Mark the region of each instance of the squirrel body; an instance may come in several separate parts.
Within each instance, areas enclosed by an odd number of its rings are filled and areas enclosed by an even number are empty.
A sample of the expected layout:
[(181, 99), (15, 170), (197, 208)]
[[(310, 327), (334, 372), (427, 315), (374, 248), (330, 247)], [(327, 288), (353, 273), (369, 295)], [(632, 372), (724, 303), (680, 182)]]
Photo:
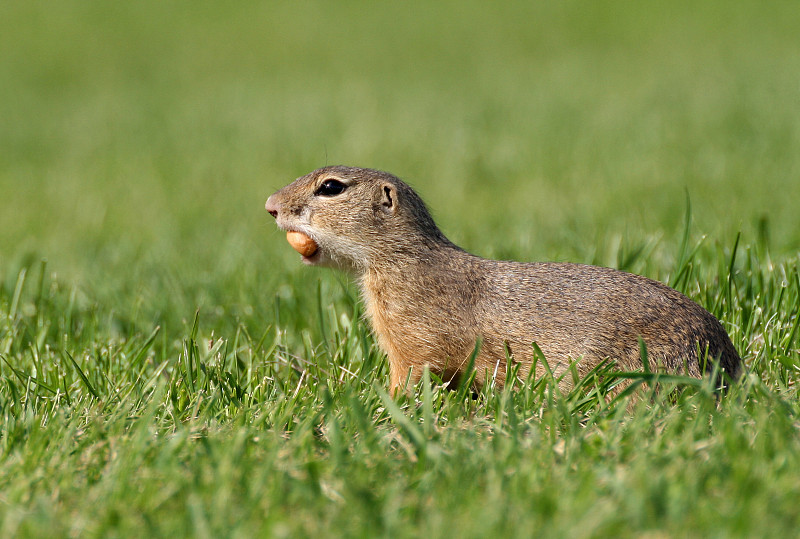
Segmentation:
[[(390, 390), (401, 391), (420, 379), (425, 366), (447, 381), (462, 376), (477, 342), (480, 347), (475, 360), (475, 385), (481, 386), (492, 376), (497, 386), (504, 386), (508, 360), (519, 364), (519, 375), (528, 376), (534, 363), (534, 342), (538, 345), (556, 376), (575, 362), (581, 376), (605, 360), (614, 360), (623, 371), (641, 369), (640, 338), (646, 344), (650, 365), (663, 371), (700, 377), (717, 360), (726, 378), (735, 379), (742, 371), (741, 360), (719, 320), (684, 295), (658, 281), (609, 268), (569, 263), (496, 261), (473, 256), (450, 242), (435, 224), (423, 201), (408, 185), (389, 173), (368, 169), (336, 166), (322, 168), (302, 177), (270, 196), (265, 207), (283, 230), (308, 236), (317, 247), (310, 256), (302, 256), (305, 263), (339, 268), (356, 276), (373, 330), (390, 363)], [(560, 384), (568, 388), (572, 381), (567, 375)], [(536, 377), (544, 373), (544, 366), (538, 362)]]

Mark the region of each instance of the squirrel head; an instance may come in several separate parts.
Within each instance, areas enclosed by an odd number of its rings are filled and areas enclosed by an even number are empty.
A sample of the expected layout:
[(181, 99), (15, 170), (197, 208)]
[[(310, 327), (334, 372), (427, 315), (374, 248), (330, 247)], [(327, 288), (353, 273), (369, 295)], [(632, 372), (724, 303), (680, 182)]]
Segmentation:
[(376, 263), (392, 263), (393, 259), (409, 255), (419, 257), (424, 250), (451, 244), (439, 230), (422, 200), (412, 188), (398, 178), (388, 173), (376, 170), (341, 166), (329, 166), (314, 171), (297, 179), (268, 198), (265, 208), (276, 220), (279, 227), (288, 231), (300, 232), (311, 238), (318, 246), (313, 256), (303, 258), (305, 264), (331, 266), (360, 274)]

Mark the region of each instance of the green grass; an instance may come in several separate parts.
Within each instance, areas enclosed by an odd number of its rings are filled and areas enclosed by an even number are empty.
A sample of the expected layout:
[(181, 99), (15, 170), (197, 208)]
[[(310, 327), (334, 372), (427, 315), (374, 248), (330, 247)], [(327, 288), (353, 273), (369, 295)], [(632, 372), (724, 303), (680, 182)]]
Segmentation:
[[(800, 424), (797, 386), (800, 375), (800, 102), (797, 98), (800, 14), (793, 2), (515, 3), (487, 6), (479, 2), (404, 3), (377, 8), (357, 1), (332, 3), (78, 2), (66, 0), (50, 4), (8, 2), (0, 5), (0, 439), (0, 536), (511, 536), (792, 536), (800, 526)], [(748, 365), (750, 374), (719, 402), (707, 385), (661, 383), (665, 390), (607, 403), (602, 394), (613, 380), (605, 370), (586, 377), (579, 390), (563, 395), (547, 377), (476, 396), (443, 389), (433, 376), (397, 403), (386, 397), (387, 367), (362, 318), (356, 290), (342, 275), (303, 267), (262, 207), (269, 193), (314, 168), (336, 162), (391, 170), (418, 188), (449, 238), (478, 255), (523, 260), (569, 260), (617, 267), (669, 282), (719, 316)]]

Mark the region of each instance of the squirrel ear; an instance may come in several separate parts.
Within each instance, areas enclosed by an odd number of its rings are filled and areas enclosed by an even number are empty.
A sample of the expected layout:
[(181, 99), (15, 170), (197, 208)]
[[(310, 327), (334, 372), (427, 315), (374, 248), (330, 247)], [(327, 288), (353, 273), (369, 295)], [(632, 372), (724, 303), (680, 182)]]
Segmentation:
[(385, 213), (394, 214), (397, 208), (397, 192), (395, 186), (389, 183), (386, 183), (381, 186), (381, 208)]

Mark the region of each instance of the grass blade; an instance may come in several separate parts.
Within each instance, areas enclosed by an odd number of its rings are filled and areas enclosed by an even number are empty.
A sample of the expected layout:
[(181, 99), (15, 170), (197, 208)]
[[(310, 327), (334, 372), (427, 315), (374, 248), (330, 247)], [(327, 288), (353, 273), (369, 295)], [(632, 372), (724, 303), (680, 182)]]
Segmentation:
[(23, 384), (27, 384), (30, 380), (39, 386), (55, 395), (56, 391), (48, 385), (40, 381), (34, 377), (20, 370), (15, 367), (8, 361), (4, 355), (0, 354), (0, 358), (11, 370), (20, 380)]
[(156, 326), (152, 333), (150, 335), (145, 342), (139, 349), (131, 361), (131, 366), (136, 367), (143, 359), (148, 351), (152, 346), (161, 328), (160, 326)]
[(426, 438), (417, 426), (413, 423), (392, 398), (392, 397), (381, 388), (375, 384), (374, 388), (390, 415), (393, 421), (406, 435), (419, 452), (424, 452), (426, 448)]
[(687, 188), (685, 192), (686, 208), (684, 219), (684, 225), (681, 243), (679, 250), (678, 261), (675, 273), (670, 282), (671, 288), (676, 288), (678, 283), (686, 270), (690, 256), (688, 256), (688, 248), (692, 219), (692, 212), (691, 199)]
[(82, 380), (91, 394), (97, 399), (100, 400), (100, 396), (92, 385), (88, 378), (80, 367), (68, 351), (64, 350), (63, 353), (70, 361), (75, 368), (79, 376)]

